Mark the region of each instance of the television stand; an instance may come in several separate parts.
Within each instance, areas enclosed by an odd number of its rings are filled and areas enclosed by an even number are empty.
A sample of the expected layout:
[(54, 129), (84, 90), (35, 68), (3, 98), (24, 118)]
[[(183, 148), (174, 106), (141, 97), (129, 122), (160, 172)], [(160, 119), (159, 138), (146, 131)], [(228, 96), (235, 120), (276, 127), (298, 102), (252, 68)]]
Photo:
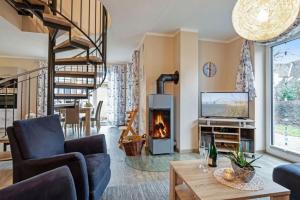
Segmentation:
[(242, 151), (251, 156), (253, 156), (255, 152), (255, 121), (251, 119), (226, 118), (199, 118), (199, 132), (198, 134), (199, 148), (202, 142), (210, 143), (210, 134), (215, 134), (215, 140), (218, 152), (226, 153), (235, 150), (240, 146)]

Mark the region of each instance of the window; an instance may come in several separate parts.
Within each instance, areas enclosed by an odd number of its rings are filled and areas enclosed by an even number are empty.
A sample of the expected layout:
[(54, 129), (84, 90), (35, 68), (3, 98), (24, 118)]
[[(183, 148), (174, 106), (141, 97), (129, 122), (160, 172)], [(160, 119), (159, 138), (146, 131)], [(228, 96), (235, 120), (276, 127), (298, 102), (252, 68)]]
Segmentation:
[(272, 78), (272, 108), (271, 121), (272, 125), (271, 136), (271, 145), (280, 149), (300, 154), (300, 39), (296, 39), (282, 44), (276, 45), (271, 48)]

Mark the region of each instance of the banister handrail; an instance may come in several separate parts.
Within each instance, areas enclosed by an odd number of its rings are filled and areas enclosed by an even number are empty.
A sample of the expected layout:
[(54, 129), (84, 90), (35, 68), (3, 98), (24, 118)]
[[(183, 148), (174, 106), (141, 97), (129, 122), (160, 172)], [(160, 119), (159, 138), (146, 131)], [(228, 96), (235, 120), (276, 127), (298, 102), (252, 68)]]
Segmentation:
[(41, 67), (43, 68), (39, 68), (28, 71), (15, 75), (12, 76), (4, 79), (0, 81), (0, 84), (2, 84), (9, 81), (17, 78), (23, 76), (28, 75), (35, 72), (43, 70), (49, 68), (47, 67)]

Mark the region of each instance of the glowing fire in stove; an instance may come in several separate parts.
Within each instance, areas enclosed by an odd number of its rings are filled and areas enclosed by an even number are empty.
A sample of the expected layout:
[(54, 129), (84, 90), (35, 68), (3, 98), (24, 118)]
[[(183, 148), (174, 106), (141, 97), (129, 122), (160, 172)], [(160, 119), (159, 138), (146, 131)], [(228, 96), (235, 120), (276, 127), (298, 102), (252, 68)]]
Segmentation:
[(164, 138), (168, 137), (168, 129), (167, 124), (164, 120), (163, 114), (161, 113), (157, 113), (156, 117), (155, 115), (154, 124), (154, 130), (153, 137), (156, 138)]

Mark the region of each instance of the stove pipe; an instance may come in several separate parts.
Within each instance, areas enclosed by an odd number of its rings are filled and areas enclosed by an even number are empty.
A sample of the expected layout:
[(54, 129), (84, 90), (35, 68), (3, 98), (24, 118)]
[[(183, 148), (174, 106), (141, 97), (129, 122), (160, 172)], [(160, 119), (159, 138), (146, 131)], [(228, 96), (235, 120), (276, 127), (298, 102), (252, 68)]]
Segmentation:
[(161, 74), (157, 80), (156, 83), (157, 81), (157, 94), (164, 94), (164, 83), (167, 82), (175, 82), (173, 83), (177, 84), (179, 80), (179, 72), (177, 71), (176, 70), (174, 74)]

